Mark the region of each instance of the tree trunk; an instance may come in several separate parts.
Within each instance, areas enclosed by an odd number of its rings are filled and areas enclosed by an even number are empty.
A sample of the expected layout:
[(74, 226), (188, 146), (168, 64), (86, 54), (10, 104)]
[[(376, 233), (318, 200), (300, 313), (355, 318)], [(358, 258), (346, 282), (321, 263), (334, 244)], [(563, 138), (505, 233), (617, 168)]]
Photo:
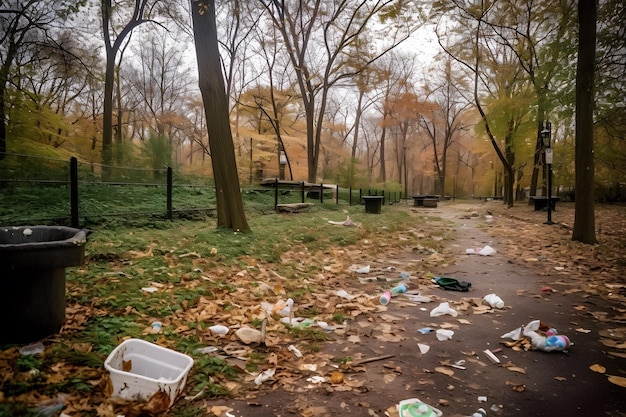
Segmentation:
[(104, 180), (108, 177), (111, 171), (112, 157), (113, 119), (113, 100), (114, 78), (115, 57), (116, 53), (116, 49), (107, 49), (107, 57), (103, 103), (102, 148), (102, 173)]
[(228, 110), (228, 100), (226, 94), (219, 53), (215, 15), (215, 0), (194, 0), (191, 5), (194, 37), (199, 77), (199, 86), (204, 104), (215, 184), (217, 208), (217, 227), (229, 228), (238, 231), (245, 232), (250, 230), (244, 212)]
[(594, 156), (593, 114), (596, 37), (596, 19), (597, 9), (596, 0), (579, 0), (578, 5), (579, 34), (578, 59), (576, 78), (576, 102), (575, 165), (575, 219), (572, 239), (584, 243), (592, 244), (597, 243), (595, 232), (595, 217), (594, 206), (595, 202), (594, 183), (594, 171), (595, 167)]

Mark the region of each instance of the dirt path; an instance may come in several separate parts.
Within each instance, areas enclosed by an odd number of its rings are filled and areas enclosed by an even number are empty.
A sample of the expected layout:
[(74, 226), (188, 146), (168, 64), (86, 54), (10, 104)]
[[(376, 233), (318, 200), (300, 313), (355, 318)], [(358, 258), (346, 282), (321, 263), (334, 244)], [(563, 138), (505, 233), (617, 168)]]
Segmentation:
[[(578, 281), (568, 281), (568, 269), (548, 257), (535, 260), (543, 267), (523, 262), (504, 247), (510, 244), (490, 233), (490, 227), (499, 219), (486, 217), (489, 205), (441, 203), (436, 209), (410, 209), (414, 215), (440, 216), (449, 222), (444, 227), (444, 250), (439, 255), (448, 260), (432, 273), (472, 283), (469, 292), (446, 291), (432, 284), (427, 277), (412, 276), (405, 281), (413, 292), (432, 298), (430, 303), (414, 303), (404, 296), (395, 296), (387, 307), (377, 306), (347, 322), (346, 327), (330, 333), (331, 341), (324, 343), (321, 351), (295, 360), (289, 372), (277, 373), (272, 381), (262, 385), (246, 399), (216, 401), (213, 405), (228, 406), (232, 416), (309, 416), (320, 415), (363, 416), (394, 416), (395, 406), (401, 399), (416, 398), (440, 409), (444, 416), (469, 416), (480, 407), (487, 409), (487, 416), (626, 416), (626, 389), (608, 382), (607, 374), (623, 377), (626, 372), (626, 359), (620, 356), (625, 347), (609, 341), (614, 336), (618, 341), (625, 330), (623, 305), (615, 300), (590, 296), (580, 288)], [(515, 350), (502, 344), (502, 335), (533, 320), (541, 320), (570, 338), (573, 344), (565, 353)], [(378, 286), (386, 264), (392, 266), (387, 274), (397, 279), (403, 263), (410, 269), (410, 262), (420, 262), (420, 255), (413, 251), (385, 259), (383, 252), (374, 275)], [(480, 298), (493, 292), (504, 300), (505, 308), (487, 310), (480, 306)], [(445, 301), (459, 313), (455, 316), (430, 317), (430, 311)], [(466, 248), (481, 248), (487, 245), (498, 251), (491, 256), (467, 255)], [(453, 330), (451, 340), (438, 341), (436, 329)], [(328, 379), (333, 372), (342, 372), (345, 381), (332, 385)], [(493, 363), (484, 352), (487, 348), (496, 351), (500, 364)], [(376, 291), (374, 284), (352, 283), (354, 288)], [(594, 372), (589, 368), (594, 365), (606, 367), (606, 374)], [(428, 327), (434, 330), (423, 335), (419, 330)], [(418, 344), (429, 347), (428, 352), (422, 353)], [(454, 240), (446, 239), (447, 234), (454, 234)], [(340, 359), (344, 359), (350, 366), (343, 366)], [(327, 378), (320, 383), (315, 376)]]

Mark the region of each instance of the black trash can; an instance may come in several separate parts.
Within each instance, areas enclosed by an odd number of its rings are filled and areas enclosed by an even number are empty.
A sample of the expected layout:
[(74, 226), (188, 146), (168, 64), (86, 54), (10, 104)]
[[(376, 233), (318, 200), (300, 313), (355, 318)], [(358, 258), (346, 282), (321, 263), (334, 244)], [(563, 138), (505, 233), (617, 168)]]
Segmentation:
[(381, 208), (384, 196), (361, 196), (362, 199), (365, 205), (365, 209), (366, 213), (379, 214), (381, 213)]
[(30, 343), (58, 332), (65, 321), (65, 267), (82, 265), (84, 259), (84, 249), (87, 239), (87, 231), (61, 226), (21, 226), (0, 228), (0, 344), (17, 343)]

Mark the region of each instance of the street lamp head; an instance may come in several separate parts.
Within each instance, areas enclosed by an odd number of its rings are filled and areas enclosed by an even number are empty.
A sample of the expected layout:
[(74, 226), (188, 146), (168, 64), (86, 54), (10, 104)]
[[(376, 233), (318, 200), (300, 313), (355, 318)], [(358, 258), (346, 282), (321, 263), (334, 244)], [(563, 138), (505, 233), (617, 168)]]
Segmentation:
[(541, 124), (541, 128), (540, 135), (542, 139), (544, 147), (550, 147), (551, 135), (551, 123), (548, 121), (543, 121)]

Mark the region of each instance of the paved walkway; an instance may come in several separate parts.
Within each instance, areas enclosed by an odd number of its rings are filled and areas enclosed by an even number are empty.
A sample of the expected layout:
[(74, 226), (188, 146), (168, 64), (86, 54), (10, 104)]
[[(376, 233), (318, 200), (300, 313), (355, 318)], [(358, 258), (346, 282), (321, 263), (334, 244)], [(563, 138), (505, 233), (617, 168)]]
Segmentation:
[[(326, 343), (317, 358), (318, 372), (331, 372), (333, 364), (327, 358), (364, 357), (389, 357), (385, 360), (372, 361), (345, 375), (352, 385), (343, 391), (328, 386), (306, 387), (307, 383), (283, 384), (279, 375), (272, 392), (262, 392), (249, 401), (218, 401), (235, 409), (233, 416), (303, 416), (326, 415), (349, 416), (393, 416), (393, 408), (400, 400), (416, 397), (439, 408), (445, 417), (469, 416), (480, 407), (487, 409), (487, 416), (589, 416), (626, 417), (626, 389), (610, 383), (605, 375), (591, 371), (590, 366), (600, 364), (613, 374), (621, 376), (626, 372), (626, 360), (605, 354), (608, 349), (598, 341), (607, 326), (606, 317), (622, 314), (601, 300), (557, 286), (557, 276), (541, 276), (498, 249), (501, 242), (489, 236), (484, 206), (440, 203), (438, 209), (415, 208), (415, 215), (439, 216), (449, 221), (456, 237), (454, 241), (445, 241), (447, 255), (453, 254), (455, 261), (432, 273), (472, 283), (470, 292), (459, 292), (421, 285), (420, 295), (435, 297), (435, 303), (415, 304), (403, 302), (401, 297), (394, 298), (385, 313), (373, 312), (351, 321), (347, 332)], [(573, 346), (566, 352), (516, 351), (502, 345), (501, 335), (537, 319), (543, 321), (571, 339)], [(493, 292), (504, 300), (505, 308), (484, 314), (474, 314), (472, 309), (460, 310), (458, 316), (430, 317), (429, 312), (444, 300), (458, 307), (464, 299), (481, 297)], [(425, 327), (453, 329), (452, 340), (438, 341), (434, 333), (422, 334), (417, 330)], [(466, 249), (486, 246), (494, 247), (497, 252), (490, 256), (466, 255)], [(495, 364), (482, 352), (486, 349), (496, 350), (501, 363)], [(559, 288), (555, 293), (542, 292), (544, 286)], [(431, 346), (427, 353), (421, 353), (418, 344)], [(469, 215), (474, 206), (481, 215), (474, 217)], [(449, 366), (462, 360), (462, 369)]]

